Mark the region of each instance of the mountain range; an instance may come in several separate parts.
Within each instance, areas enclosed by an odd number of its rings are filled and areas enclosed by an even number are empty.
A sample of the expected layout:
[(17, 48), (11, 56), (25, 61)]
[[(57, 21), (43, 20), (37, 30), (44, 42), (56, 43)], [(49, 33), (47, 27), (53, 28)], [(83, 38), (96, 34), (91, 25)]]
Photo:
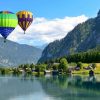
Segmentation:
[(26, 63), (30, 64), (31, 63), (35, 63), (33, 64), (37, 63), (37, 62), (41, 55), (42, 51), (41, 49), (31, 46), (23, 44), (20, 44), (7, 40), (5, 44), (3, 38), (0, 38), (0, 66), (5, 66), (10, 67), (8, 66), (12, 67), (10, 66), (15, 66), (15, 67), (21, 64), (26, 64)]
[(100, 50), (100, 9), (97, 15), (97, 17), (88, 19), (86, 22), (79, 24), (71, 31), (62, 39), (61, 40), (57, 40), (51, 43), (43, 50), (42, 55), (38, 62), (40, 62), (40, 63), (45, 61), (47, 60), (54, 59), (60, 57), (65, 56), (76, 53), (81, 52), (85, 52), (89, 50)]

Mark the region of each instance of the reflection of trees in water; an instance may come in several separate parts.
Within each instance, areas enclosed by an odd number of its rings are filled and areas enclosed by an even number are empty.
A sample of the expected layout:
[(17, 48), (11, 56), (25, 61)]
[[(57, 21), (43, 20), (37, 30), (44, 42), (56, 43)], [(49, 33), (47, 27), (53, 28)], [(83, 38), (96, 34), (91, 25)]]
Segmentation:
[(95, 76), (90, 77), (86, 78), (88, 79), (84, 81), (83, 79), (82, 81), (82, 78), (78, 76), (73, 79), (75, 79), (74, 83), (73, 81), (71, 81), (67, 84), (70, 86), (72, 86), (85, 89), (88, 90), (89, 88), (92, 92), (92, 90), (95, 91), (99, 91), (100, 89), (100, 82), (97, 82)]
[(55, 100), (59, 99), (60, 100), (81, 100), (79, 99), (84, 100), (84, 99), (87, 100), (95, 100), (93, 99), (99, 100), (100, 96), (99, 89), (100, 91), (100, 84), (98, 81), (97, 83), (95, 77), (87, 77), (87, 80), (83, 80), (82, 77), (78, 76), (74, 77), (60, 76), (53, 76), (55, 77), (45, 78), (44, 82), (42, 79), (42, 83), (40, 79), (40, 81), (45, 92), (52, 97), (56, 98), (55, 99)]
[[(44, 77), (44, 79), (41, 78), (40, 82), (42, 83), (43, 86), (47, 86), (48, 84), (51, 85), (52, 87), (58, 86), (58, 87), (63, 88), (64, 87), (64, 89), (67, 88), (67, 83), (68, 81), (67, 81), (67, 76), (62, 76), (61, 74), (60, 76), (53, 76), (53, 77), (46, 78)], [(46, 84), (44, 85), (44, 84)], [(65, 86), (65, 87), (64, 86)]]
[[(44, 78), (44, 80), (43, 79), (39, 80), (42, 86), (44, 91), (45, 91), (46, 94), (49, 95), (50, 97), (54, 97), (54, 100), (57, 100), (58, 98), (59, 100), (67, 100), (62, 98), (62, 95), (63, 95), (63, 97), (65, 97), (66, 99), (65, 92), (64, 92), (67, 89), (67, 77), (66, 76), (53, 76), (54, 77)], [(62, 93), (63, 93), (63, 94)], [(61, 98), (61, 99), (60, 99)]]

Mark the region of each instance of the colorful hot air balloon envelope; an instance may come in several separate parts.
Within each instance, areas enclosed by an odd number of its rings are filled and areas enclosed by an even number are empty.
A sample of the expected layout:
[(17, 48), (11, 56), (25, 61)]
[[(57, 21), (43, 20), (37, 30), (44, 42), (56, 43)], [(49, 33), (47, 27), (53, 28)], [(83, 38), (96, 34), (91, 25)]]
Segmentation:
[[(9, 11), (0, 11), (0, 33), (4, 38), (5, 39), (7, 38), (9, 34), (13, 31), (18, 24), (18, 20), (16, 14), (13, 13)], [(3, 41), (5, 42), (5, 40)]]
[(33, 14), (31, 12), (27, 11), (21, 11), (17, 13), (18, 21), (19, 26), (24, 30), (24, 34), (26, 30), (29, 26), (30, 26), (33, 20)]

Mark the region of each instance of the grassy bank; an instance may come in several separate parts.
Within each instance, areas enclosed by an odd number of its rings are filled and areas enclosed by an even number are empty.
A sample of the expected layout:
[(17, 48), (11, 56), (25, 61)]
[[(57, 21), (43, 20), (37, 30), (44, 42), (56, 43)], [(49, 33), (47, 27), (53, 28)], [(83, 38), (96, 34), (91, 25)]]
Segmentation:
[[(72, 74), (84, 74), (82, 75), (86, 74), (90, 74), (89, 73), (90, 70), (87, 70), (82, 68), (83, 69), (77, 70), (72, 71)], [(91, 69), (93, 70), (95, 74), (100, 74), (100, 63), (95, 63), (96, 65), (95, 69)], [(85, 63), (83, 63), (82, 66), (85, 67), (90, 65), (91, 64)]]

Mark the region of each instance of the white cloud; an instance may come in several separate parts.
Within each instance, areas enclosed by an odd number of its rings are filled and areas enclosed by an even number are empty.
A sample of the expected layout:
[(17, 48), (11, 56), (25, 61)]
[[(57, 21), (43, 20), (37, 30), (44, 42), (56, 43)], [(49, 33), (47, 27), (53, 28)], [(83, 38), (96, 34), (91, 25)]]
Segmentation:
[(31, 26), (27, 29), (26, 34), (24, 34), (24, 33), (20, 27), (18, 25), (16, 28), (11, 34), (8, 38), (10, 40), (20, 43), (22, 43), (30, 45), (34, 45), (36, 46), (51, 42), (57, 39), (60, 39), (66, 36), (68, 32), (72, 30), (76, 25), (85, 21), (88, 19), (85, 15), (80, 15), (82, 16), (72, 17), (66, 17), (61, 19), (59, 18), (52, 19), (50, 20), (42, 17), (40, 18), (35, 18)]

